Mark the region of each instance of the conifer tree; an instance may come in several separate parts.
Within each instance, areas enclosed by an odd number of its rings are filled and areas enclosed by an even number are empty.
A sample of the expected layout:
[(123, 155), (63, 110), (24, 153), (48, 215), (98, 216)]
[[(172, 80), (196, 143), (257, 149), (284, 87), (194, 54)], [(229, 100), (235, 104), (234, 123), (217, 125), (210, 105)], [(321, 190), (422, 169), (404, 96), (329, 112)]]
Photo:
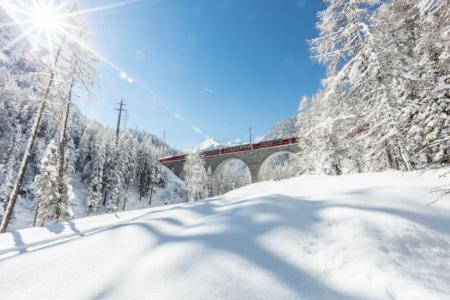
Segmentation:
[(54, 140), (52, 140), (47, 147), (40, 166), (40, 174), (36, 176), (34, 182), (37, 204), (36, 223), (42, 226), (54, 223), (58, 223), (70, 219), (73, 215), (70, 205), (70, 200), (68, 194), (69, 191), (64, 190), (63, 194), (59, 194), (58, 165), (58, 153), (56, 144)]
[(208, 197), (208, 179), (207, 172), (205, 168), (205, 164), (203, 159), (197, 151), (193, 153), (189, 154), (184, 165), (183, 169), (185, 176), (186, 189), (187, 189), (190, 201), (197, 201)]

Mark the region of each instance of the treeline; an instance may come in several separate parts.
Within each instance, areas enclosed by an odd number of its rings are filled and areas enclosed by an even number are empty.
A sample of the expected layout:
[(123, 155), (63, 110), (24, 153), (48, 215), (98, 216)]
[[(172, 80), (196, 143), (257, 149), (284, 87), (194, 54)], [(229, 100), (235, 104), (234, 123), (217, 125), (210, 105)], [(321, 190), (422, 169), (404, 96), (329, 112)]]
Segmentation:
[(323, 87), (314, 97), (302, 99), (298, 119), (301, 140), (300, 173), (336, 175), (353, 172), (367, 172), (391, 169), (412, 170), (434, 165), (438, 166), (450, 163), (450, 0), (326, 0), (327, 8), (319, 14), (318, 37), (310, 41), (313, 57), (326, 66), (327, 75), (323, 82)]

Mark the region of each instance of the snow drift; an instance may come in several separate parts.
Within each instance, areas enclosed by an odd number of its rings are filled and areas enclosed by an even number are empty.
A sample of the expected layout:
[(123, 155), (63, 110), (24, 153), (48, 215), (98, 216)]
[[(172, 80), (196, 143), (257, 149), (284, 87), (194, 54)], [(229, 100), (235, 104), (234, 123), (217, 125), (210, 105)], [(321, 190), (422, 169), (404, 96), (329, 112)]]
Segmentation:
[(1, 298), (12, 299), (239, 299), (449, 299), (450, 292), (450, 198), (443, 198), (429, 206), (440, 194), (430, 193), (437, 186), (445, 184), (448, 179), (440, 178), (438, 172), (429, 171), (424, 173), (389, 172), (335, 177), (319, 176), (305, 176), (277, 182), (265, 182), (248, 186), (223, 196), (192, 204), (181, 204), (81, 219), (61, 225), (17, 231), (0, 236), (0, 284)]

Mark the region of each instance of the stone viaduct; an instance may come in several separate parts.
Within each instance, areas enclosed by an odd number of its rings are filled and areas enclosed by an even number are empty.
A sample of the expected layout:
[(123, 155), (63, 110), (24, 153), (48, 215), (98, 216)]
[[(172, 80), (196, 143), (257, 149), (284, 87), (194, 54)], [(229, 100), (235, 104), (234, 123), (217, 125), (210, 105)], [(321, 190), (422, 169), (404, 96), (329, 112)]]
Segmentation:
[[(252, 180), (253, 183), (261, 180), (259, 175), (261, 166), (270, 156), (283, 152), (295, 153), (299, 152), (298, 143), (298, 138), (289, 138), (263, 142), (254, 144), (250, 144), (231, 147), (201, 152), (201, 155), (204, 159), (206, 169), (211, 168), (212, 174), (214, 175), (217, 169), (231, 159), (237, 159), (243, 161), (249, 168)], [(181, 155), (162, 159), (159, 161), (175, 173), (179, 178), (184, 179), (183, 168), (187, 155)]]

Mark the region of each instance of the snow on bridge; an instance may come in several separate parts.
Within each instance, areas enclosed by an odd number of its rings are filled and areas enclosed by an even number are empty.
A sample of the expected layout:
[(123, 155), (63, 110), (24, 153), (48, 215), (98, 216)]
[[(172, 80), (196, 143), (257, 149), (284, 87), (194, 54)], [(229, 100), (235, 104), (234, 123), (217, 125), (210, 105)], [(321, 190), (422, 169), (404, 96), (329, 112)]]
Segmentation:
[[(251, 144), (247, 144), (217, 149), (201, 152), (200, 154), (205, 160), (206, 169), (211, 168), (212, 173), (214, 174), (218, 168), (231, 159), (237, 159), (243, 161), (248, 167), (250, 171), (252, 182), (258, 182), (260, 178), (259, 173), (261, 166), (267, 159), (273, 155), (284, 152), (295, 153), (299, 152), (298, 144), (299, 142), (299, 138), (295, 137), (293, 138), (280, 139)], [(176, 156), (163, 158), (159, 161), (174, 172), (178, 177), (182, 178), (184, 177), (183, 170), (184, 163), (188, 154), (186, 154)]]

